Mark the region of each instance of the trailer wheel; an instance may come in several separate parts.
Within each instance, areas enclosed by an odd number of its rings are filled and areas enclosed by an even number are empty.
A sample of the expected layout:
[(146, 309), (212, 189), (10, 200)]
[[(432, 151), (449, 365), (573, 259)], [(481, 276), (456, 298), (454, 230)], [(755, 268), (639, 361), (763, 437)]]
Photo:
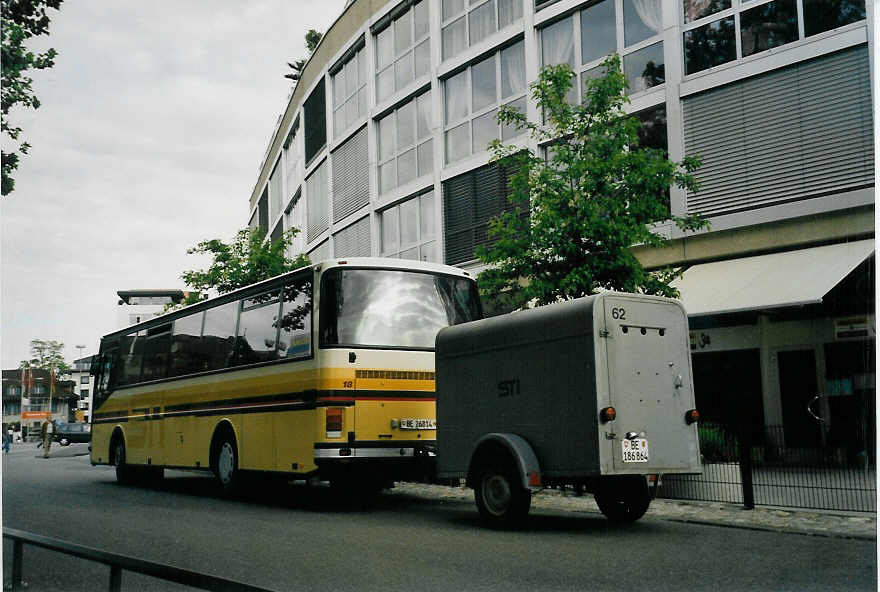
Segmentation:
[(629, 477), (613, 478), (604, 479), (595, 495), (595, 499), (600, 510), (611, 522), (620, 523), (629, 523), (637, 521), (645, 514), (650, 504), (651, 499), (646, 480), (642, 475)]
[(124, 439), (121, 435), (116, 435), (112, 447), (112, 463), (115, 467), (115, 471), (117, 480), (120, 484), (129, 485), (136, 482), (135, 468), (130, 465), (126, 464), (126, 451)]
[(230, 428), (223, 426), (216, 432), (212, 442), (211, 467), (215, 475), (221, 495), (226, 496), (232, 496), (240, 492), (242, 481), (242, 476), (238, 466), (238, 455), (236, 439)]
[(483, 462), (477, 472), (474, 492), (476, 504), (482, 519), (488, 524), (494, 527), (507, 528), (522, 526), (530, 509), (531, 499), (531, 492), (522, 486), (518, 475), (508, 459), (504, 459), (497, 457), (490, 457)]

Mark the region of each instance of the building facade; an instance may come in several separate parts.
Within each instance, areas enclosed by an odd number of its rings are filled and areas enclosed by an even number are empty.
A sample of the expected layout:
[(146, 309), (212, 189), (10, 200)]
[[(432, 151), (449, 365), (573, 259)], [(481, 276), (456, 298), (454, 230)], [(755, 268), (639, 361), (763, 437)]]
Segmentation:
[(4, 425), (13, 425), (31, 440), (39, 436), (41, 424), (46, 420), (62, 423), (74, 421), (77, 398), (74, 380), (55, 380), (54, 385), (49, 371), (35, 368), (24, 371), (20, 369), (2, 370), (2, 397), (3, 407), (2, 420)]
[(493, 138), (543, 151), (518, 131), (497, 125), (497, 107), (510, 103), (541, 120), (527, 88), (545, 64), (568, 63), (578, 75), (570, 98), (576, 101), (606, 55), (619, 52), (629, 85), (630, 111), (644, 122), (642, 143), (666, 149), (673, 160), (700, 155), (700, 192), (671, 191), (672, 213), (705, 215), (712, 228), (686, 237), (670, 226), (666, 249), (635, 249), (647, 268), (675, 267), (684, 273), (677, 283), (691, 318), (697, 396), (707, 418), (727, 425), (747, 421), (774, 428), (773, 437), (798, 446), (839, 446), (851, 457), (874, 449), (874, 260), (873, 3), (858, 0), (356, 0), (348, 3), (307, 62), (271, 137), (250, 201), (249, 224), (277, 237), (291, 226), (302, 230), (292, 249), (314, 259), (368, 255), (419, 259), (478, 269), (473, 251), (488, 240), (486, 222), (505, 208), (506, 174), (491, 162), (486, 146)]
[(93, 380), (90, 374), (91, 364), (93, 356), (88, 356), (74, 360), (71, 372), (71, 378), (77, 399), (76, 422), (90, 422), (93, 388)]
[(138, 290), (122, 290), (117, 292), (119, 299), (118, 303), (119, 307), (117, 314), (117, 327), (121, 328), (136, 324), (165, 313), (165, 306), (179, 303), (187, 296), (184, 291), (177, 289), (140, 289)]

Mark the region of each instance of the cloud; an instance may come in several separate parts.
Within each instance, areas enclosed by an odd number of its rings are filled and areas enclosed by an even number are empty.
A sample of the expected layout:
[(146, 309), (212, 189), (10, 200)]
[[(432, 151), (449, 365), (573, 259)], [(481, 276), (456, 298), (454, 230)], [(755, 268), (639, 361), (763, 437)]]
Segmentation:
[(59, 12), (52, 11), (51, 36), (38, 42), (36, 49), (52, 46), (60, 52), (53, 69), (34, 74), (34, 87), (43, 107), (12, 114), (32, 148), (15, 175), (16, 192), (0, 200), (0, 261), (3, 368), (11, 368), (27, 356), (30, 339), (64, 340), (68, 359), (78, 356), (75, 344), (87, 344), (86, 354), (96, 351), (100, 335), (116, 328), (117, 289), (182, 287), (180, 272), (206, 263), (184, 252), (204, 238), (229, 238), (248, 222), (248, 201), (264, 151), (289, 91), (285, 62), (305, 55), (303, 40), (307, 28), (325, 30), (342, 10), (344, 2), (230, 1), (157, 3), (67, 0)]

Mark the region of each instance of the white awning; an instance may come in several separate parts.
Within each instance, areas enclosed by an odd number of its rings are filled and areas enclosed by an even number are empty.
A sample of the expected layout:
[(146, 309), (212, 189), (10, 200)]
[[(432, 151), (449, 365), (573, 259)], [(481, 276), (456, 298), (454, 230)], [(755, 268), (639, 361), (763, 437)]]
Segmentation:
[(858, 241), (696, 265), (686, 270), (683, 275), (671, 284), (678, 289), (689, 316), (696, 316), (821, 303), (824, 296), (854, 269), (874, 252), (874, 239)]

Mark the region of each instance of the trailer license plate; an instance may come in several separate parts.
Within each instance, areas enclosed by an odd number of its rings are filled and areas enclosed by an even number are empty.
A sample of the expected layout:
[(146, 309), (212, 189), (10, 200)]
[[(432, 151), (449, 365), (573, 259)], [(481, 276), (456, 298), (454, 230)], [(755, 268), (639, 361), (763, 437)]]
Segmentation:
[(400, 420), (400, 429), (405, 430), (436, 430), (436, 419), (409, 419), (405, 418)]
[(622, 442), (622, 459), (624, 463), (648, 462), (649, 458), (648, 439), (633, 439), (635, 440), (624, 439)]

